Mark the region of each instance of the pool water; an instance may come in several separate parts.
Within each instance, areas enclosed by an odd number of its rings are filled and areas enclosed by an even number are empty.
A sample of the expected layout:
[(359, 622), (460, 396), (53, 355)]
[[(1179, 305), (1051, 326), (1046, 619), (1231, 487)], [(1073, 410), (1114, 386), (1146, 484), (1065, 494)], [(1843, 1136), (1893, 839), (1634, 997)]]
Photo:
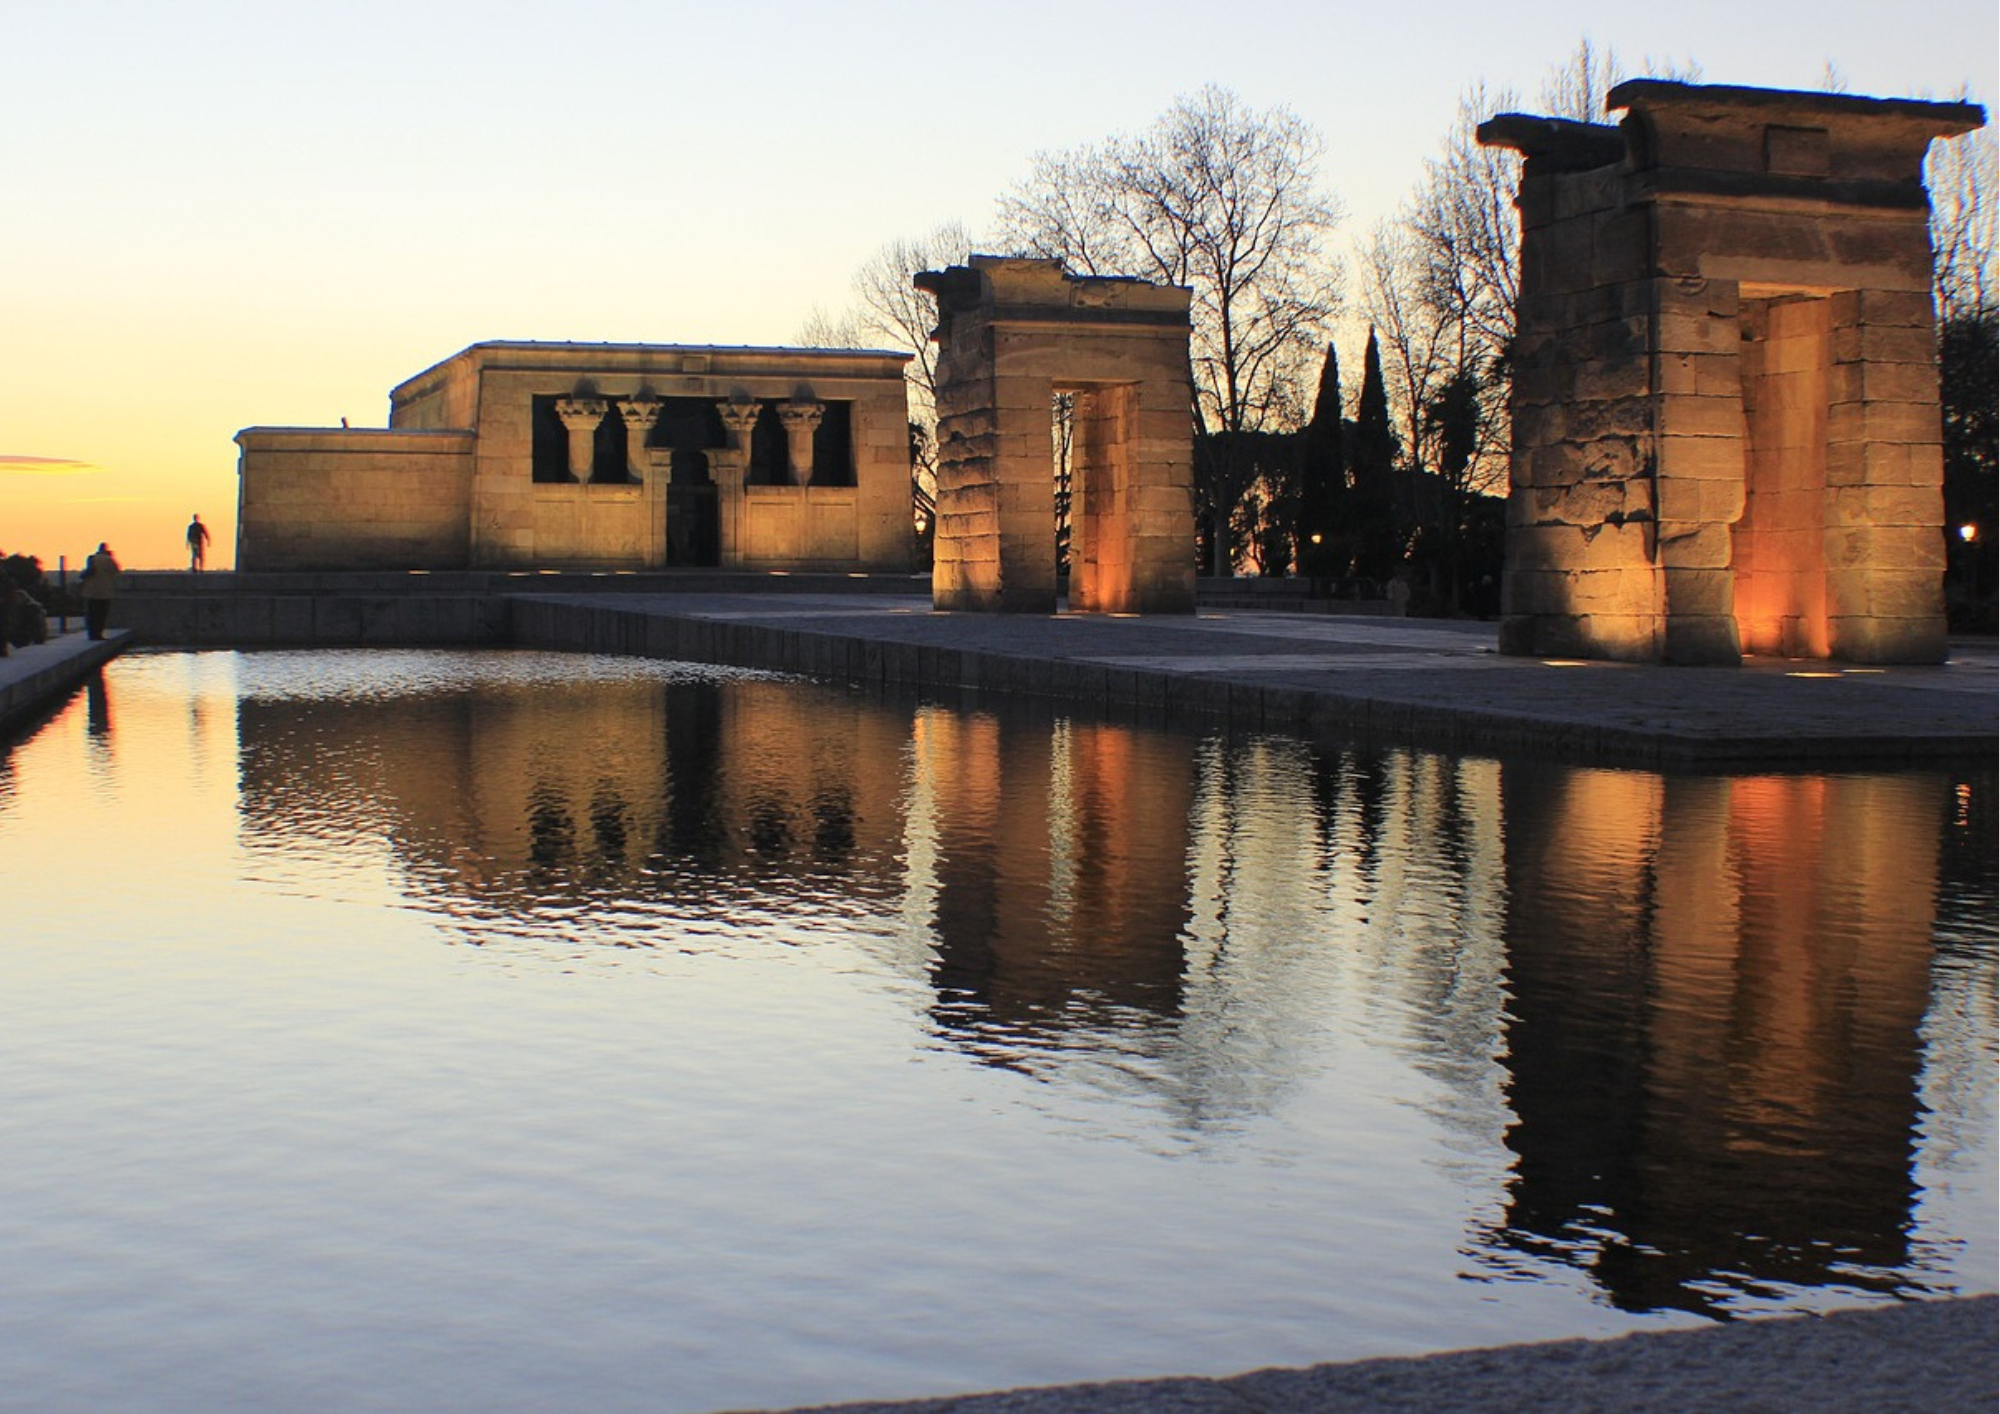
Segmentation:
[(532, 652), (157, 653), (124, 657), (0, 763), (0, 1390), (16, 1408), (710, 1410), (1248, 1368), (1586, 1335), (1995, 1288), (1995, 782), (1990, 768), (1820, 775), (1671, 776), (1111, 722), (1015, 702), (939, 704), (693, 665)]

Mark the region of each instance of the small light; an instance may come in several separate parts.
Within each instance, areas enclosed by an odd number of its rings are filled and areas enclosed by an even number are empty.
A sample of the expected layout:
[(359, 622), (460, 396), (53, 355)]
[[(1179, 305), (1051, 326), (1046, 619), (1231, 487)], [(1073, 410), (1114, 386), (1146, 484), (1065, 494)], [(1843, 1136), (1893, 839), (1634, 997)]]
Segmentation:
[(1976, 523), (1969, 522), (1961, 524), (1958, 528), (1958, 534), (1962, 541), (1970, 543), (1978, 539), (1978, 527)]
[(1786, 676), (1795, 678), (1816, 679), (1837, 679), (1844, 675), (1836, 671), (1789, 671)]
[(1561, 668), (1583, 667), (1590, 666), (1586, 660), (1543, 660), (1543, 665), (1548, 667)]
[(1318, 532), (1313, 532), (1310, 537), (1311, 543), (1316, 546), (1322, 544), (1322, 535)]

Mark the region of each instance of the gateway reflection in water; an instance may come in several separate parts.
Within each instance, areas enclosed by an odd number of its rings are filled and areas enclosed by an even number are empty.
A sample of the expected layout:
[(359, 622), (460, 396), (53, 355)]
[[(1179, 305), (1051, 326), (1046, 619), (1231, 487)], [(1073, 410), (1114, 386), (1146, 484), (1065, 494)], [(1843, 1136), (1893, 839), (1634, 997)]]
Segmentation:
[[(532, 654), (276, 653), (132, 657), (0, 764), (0, 872), (19, 907), (0, 954), (0, 1105), (11, 1131), (0, 1187), (0, 1381), (42, 1403), (258, 1399), (527, 1407), (562, 1395), (594, 1406), (699, 1409), (1246, 1367), (1631, 1329), (1665, 1321), (1993, 1287), (1994, 840), (1991, 774), (1679, 777), (1150, 730), (1002, 702), (964, 711), (685, 665)], [(100, 892), (92, 858), (128, 860)]]

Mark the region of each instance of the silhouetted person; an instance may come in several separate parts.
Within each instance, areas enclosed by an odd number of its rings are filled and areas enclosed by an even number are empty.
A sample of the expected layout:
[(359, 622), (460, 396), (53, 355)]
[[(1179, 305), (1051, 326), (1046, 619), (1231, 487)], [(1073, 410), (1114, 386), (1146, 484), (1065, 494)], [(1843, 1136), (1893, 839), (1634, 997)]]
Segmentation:
[(0, 656), (11, 649), (46, 643), (48, 636), (46, 616), (40, 604), (16, 583), (10, 580), (0, 580)]
[(101, 640), (104, 636), (112, 599), (116, 591), (120, 568), (107, 543), (100, 543), (98, 550), (88, 558), (83, 571), (80, 593), (85, 602), (87, 636), (91, 640)]
[(199, 515), (195, 514), (186, 532), (186, 539), (190, 556), (190, 569), (199, 573), (205, 566), (205, 553), (211, 537), (208, 528), (200, 522)]

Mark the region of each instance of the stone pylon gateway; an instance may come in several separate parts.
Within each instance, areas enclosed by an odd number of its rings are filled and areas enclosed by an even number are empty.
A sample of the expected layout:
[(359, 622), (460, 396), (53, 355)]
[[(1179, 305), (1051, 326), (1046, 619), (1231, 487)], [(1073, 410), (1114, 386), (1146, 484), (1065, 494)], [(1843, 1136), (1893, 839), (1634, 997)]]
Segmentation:
[(1511, 470), (1501, 648), (1509, 653), (1733, 665), (1746, 653), (1881, 663), (1939, 662), (1945, 655), (1942, 466), (1928, 209), (1921, 168), (1929, 142), (1983, 125), (1979, 106), (1637, 80), (1612, 88), (1607, 107), (1626, 111), (1617, 127), (1508, 113), (1480, 126), (1480, 141), (1524, 154)]
[(933, 594), (936, 608), (1051, 613), (1058, 605), (1052, 399), (1057, 393), (1074, 393), (1069, 608), (1085, 612), (1190, 613), (1194, 610), (1195, 564), (1189, 350), (1189, 290), (1131, 279), (1072, 277), (1054, 260), (971, 256), (968, 265), (917, 274), (916, 285), (937, 297), (939, 456)]

